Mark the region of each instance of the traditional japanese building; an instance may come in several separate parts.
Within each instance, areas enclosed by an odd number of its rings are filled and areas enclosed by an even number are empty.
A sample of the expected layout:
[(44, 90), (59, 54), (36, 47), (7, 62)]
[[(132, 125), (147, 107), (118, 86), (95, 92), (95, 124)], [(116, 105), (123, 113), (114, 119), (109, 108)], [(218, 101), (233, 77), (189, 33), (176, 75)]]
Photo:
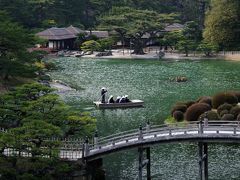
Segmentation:
[(54, 51), (54, 50), (73, 49), (74, 47), (74, 43), (80, 33), (84, 33), (87, 35), (94, 35), (99, 38), (105, 38), (109, 37), (109, 35), (107, 31), (85, 31), (73, 26), (70, 26), (66, 28), (58, 28), (54, 27), (43, 31), (36, 34), (39, 36), (39, 37), (47, 40), (47, 42), (43, 47), (49, 48), (50, 49)]

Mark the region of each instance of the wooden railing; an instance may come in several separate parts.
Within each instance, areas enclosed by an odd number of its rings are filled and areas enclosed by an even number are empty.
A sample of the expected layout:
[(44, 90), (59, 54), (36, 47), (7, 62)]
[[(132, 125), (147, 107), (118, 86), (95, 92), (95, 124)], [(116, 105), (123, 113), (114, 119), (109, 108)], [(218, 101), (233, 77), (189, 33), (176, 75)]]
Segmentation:
[(144, 128), (140, 126), (140, 128), (122, 132), (111, 135), (104, 137), (99, 137), (96, 135), (92, 144), (88, 142), (84, 144), (84, 151), (83, 156), (87, 158), (87, 157), (96, 156), (103, 153), (112, 152), (113, 150), (125, 148), (140, 144), (148, 143), (154, 141), (160, 141), (164, 139), (168, 138), (172, 140), (179, 138), (179, 137), (192, 138), (192, 136), (206, 136), (210, 138), (216, 135), (223, 135), (227, 137), (230, 136), (240, 136), (240, 125), (238, 121), (209, 121), (206, 119), (203, 121), (199, 121), (184, 123), (178, 123), (174, 124), (162, 125), (151, 126), (148, 124)]

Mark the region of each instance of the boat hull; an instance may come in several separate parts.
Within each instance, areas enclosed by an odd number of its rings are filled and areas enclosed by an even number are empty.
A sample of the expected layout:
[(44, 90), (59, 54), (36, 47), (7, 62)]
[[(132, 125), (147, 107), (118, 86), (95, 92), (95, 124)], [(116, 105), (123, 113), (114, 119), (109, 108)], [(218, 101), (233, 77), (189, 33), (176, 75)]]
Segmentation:
[(142, 107), (144, 106), (144, 102), (140, 100), (132, 100), (131, 102), (125, 103), (101, 103), (100, 101), (94, 102), (93, 102), (96, 106), (97, 107), (101, 109), (105, 109), (118, 108), (127, 108)]

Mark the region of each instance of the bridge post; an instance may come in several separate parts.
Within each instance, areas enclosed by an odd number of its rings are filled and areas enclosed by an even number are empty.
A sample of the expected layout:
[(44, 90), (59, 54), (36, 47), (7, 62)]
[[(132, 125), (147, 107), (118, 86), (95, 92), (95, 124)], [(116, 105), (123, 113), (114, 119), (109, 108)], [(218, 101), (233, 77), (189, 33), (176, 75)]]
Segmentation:
[(146, 126), (146, 130), (148, 134), (150, 130), (150, 121), (148, 119)]
[(201, 119), (199, 122), (199, 134), (203, 134), (203, 123)]
[(139, 160), (138, 175), (138, 180), (142, 180), (143, 166), (142, 167), (143, 161), (143, 148), (138, 148), (139, 156)]
[(142, 125), (140, 125), (139, 130), (139, 135), (138, 140), (143, 140), (143, 136)]
[(97, 148), (98, 148), (98, 132), (96, 131), (94, 135), (94, 147)]
[(84, 154), (86, 157), (89, 153), (89, 142), (88, 138), (86, 138), (84, 148), (85, 148), (84, 150)]
[(203, 172), (202, 174), (203, 168), (203, 143), (201, 142), (198, 143), (199, 157), (199, 180), (203, 180)]
[(148, 160), (147, 167), (147, 180), (151, 180), (151, 162), (150, 151), (150, 147), (148, 147), (146, 148), (147, 160)]
[(208, 180), (208, 144), (206, 143), (203, 144), (204, 148), (203, 146), (204, 150), (204, 179), (207, 180)]

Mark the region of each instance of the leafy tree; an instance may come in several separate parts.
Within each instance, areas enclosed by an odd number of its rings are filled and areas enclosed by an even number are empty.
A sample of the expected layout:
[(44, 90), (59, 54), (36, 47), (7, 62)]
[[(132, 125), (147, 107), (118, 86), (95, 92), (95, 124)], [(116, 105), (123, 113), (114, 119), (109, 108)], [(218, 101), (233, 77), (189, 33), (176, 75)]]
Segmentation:
[(207, 15), (205, 23), (204, 37), (205, 41), (213, 44), (217, 44), (222, 48), (228, 48), (226, 49), (237, 47), (239, 44), (240, 30), (239, 32), (240, 22), (239, 18), (240, 16), (240, 1), (232, 0), (212, 0), (211, 3), (211, 7), (209, 11), (208, 10)]
[(105, 38), (103, 39), (99, 39), (98, 41), (101, 47), (102, 52), (103, 51), (108, 49), (109, 51), (114, 44), (114, 39), (112, 38)]
[(162, 42), (162, 45), (166, 46), (164, 45), (170, 46), (171, 49), (173, 49), (173, 47), (176, 47), (177, 43), (184, 38), (182, 31), (170, 31), (172, 32), (168, 32), (164, 35), (163, 39), (159, 40)]
[(33, 54), (30, 53), (26, 50), (33, 45), (35, 41), (35, 37), (17, 24), (10, 21), (10, 20), (6, 15), (5, 13), (0, 11), (0, 75), (1, 79), (5, 80), (9, 80), (9, 76), (14, 77), (18, 76), (23, 77), (27, 77), (31, 76), (32, 77), (35, 70), (33, 64), (33, 58), (34, 60)]
[(196, 49), (197, 45), (194, 41), (190, 40), (182, 39), (184, 40), (179, 41), (177, 44), (177, 48), (180, 52), (184, 52), (187, 57), (189, 55), (189, 51), (194, 51)]
[[(113, 30), (117, 32), (120, 36), (122, 40), (123, 45), (124, 44), (124, 40), (126, 37), (133, 43), (134, 53), (137, 54), (144, 54), (143, 49), (143, 48), (148, 41), (152, 38), (156, 37), (157, 36), (159, 31), (160, 31), (164, 28), (164, 24), (174, 22), (177, 15), (173, 14), (168, 15), (164, 14), (158, 14), (157, 12), (145, 10), (138, 10), (127, 7), (114, 7), (109, 13), (108, 15), (102, 17), (101, 20), (101, 27), (104, 27), (109, 30)], [(146, 33), (150, 37), (144, 40), (143, 37)]]
[(204, 42), (202, 42), (202, 43), (198, 45), (197, 50), (203, 52), (204, 52), (205, 55), (209, 57), (210, 55), (211, 57), (212, 53), (217, 52), (219, 48), (217, 45), (212, 44)]
[(101, 46), (98, 42), (93, 40), (89, 40), (89, 41), (84, 42), (81, 47), (82, 50), (88, 52), (86, 51), (91, 51), (89, 52), (93, 53), (93, 51), (97, 51), (100, 50)]

